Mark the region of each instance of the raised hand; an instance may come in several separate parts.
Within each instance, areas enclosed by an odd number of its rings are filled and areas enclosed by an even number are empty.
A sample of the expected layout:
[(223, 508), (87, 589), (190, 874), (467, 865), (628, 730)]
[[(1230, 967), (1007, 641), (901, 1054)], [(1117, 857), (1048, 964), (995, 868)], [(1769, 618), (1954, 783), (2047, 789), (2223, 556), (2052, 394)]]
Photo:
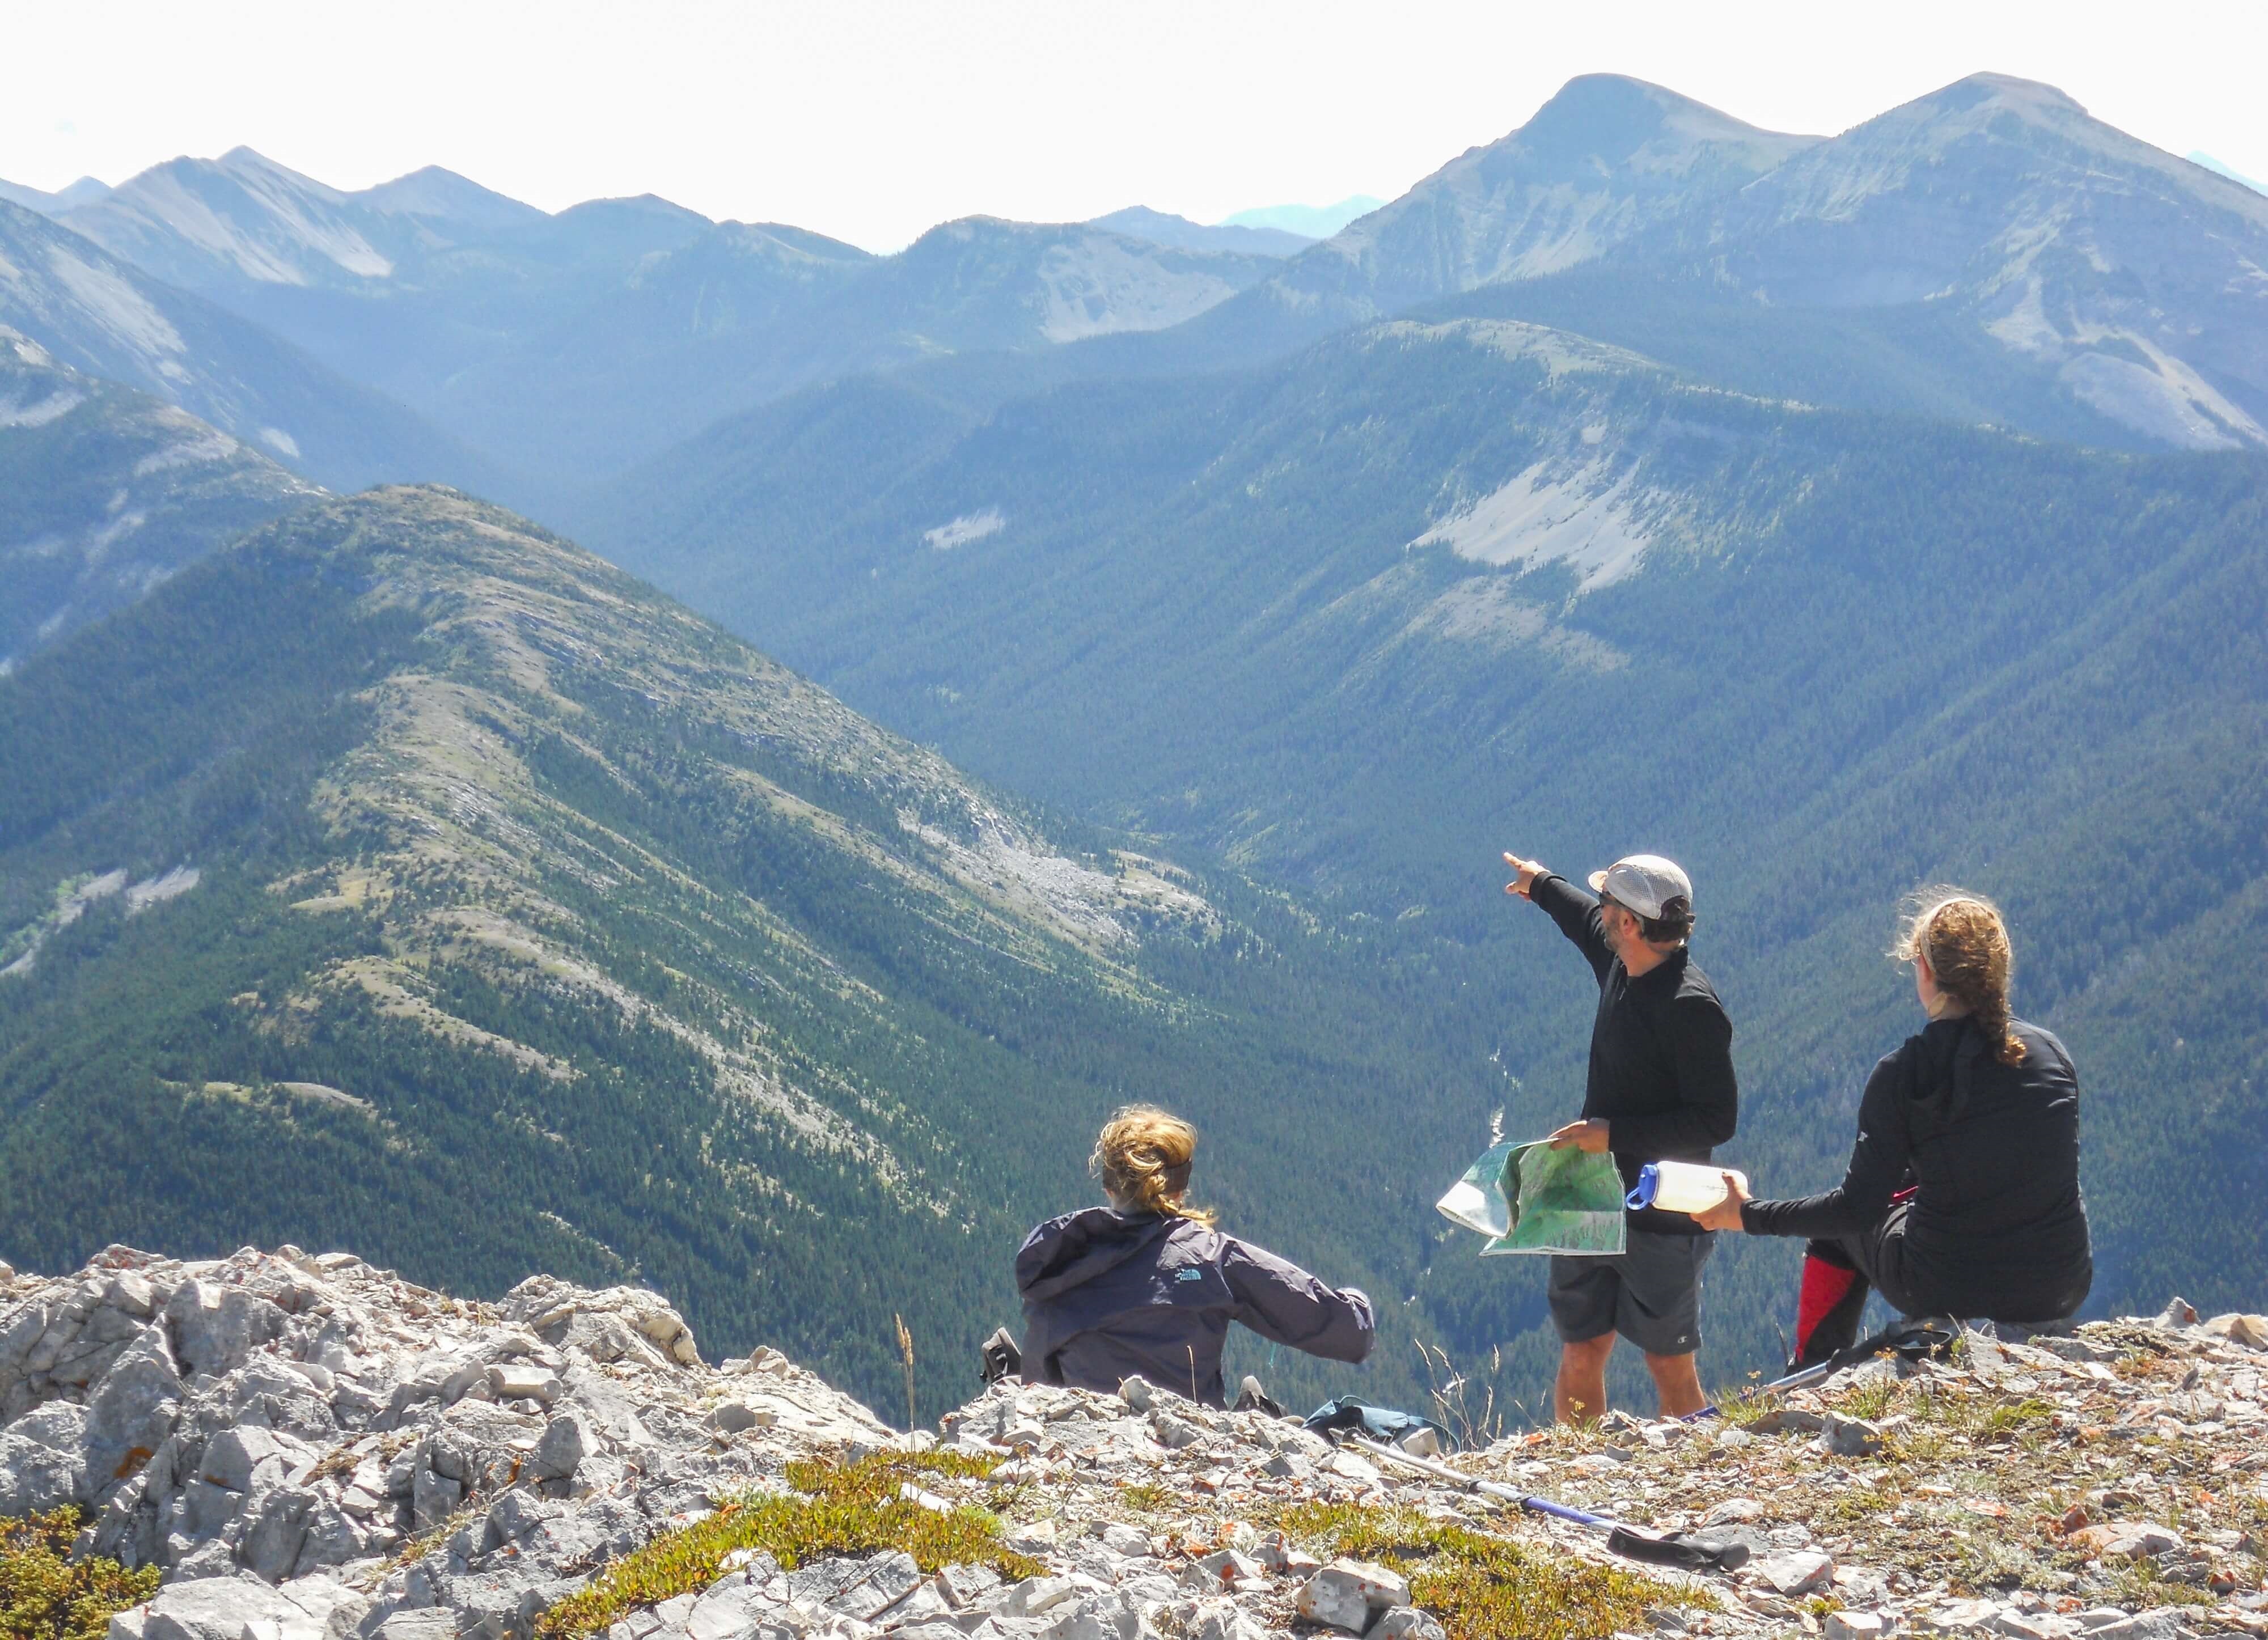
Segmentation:
[(1513, 852), (1507, 851), (1503, 854), (1503, 859), (1516, 873), (1514, 880), (1506, 886), (1506, 893), (1528, 898), (1535, 881), (1548, 871), (1540, 861), (1522, 859)]

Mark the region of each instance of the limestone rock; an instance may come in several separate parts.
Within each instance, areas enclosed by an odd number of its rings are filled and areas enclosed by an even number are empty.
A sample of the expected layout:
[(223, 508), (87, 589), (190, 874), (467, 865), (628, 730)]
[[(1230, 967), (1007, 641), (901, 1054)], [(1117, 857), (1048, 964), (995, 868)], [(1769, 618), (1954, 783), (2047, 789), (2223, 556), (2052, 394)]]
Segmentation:
[(1826, 1416), (1821, 1440), (1829, 1452), (1840, 1457), (1867, 1457), (1880, 1454), (1885, 1445), (1882, 1430), (1873, 1423), (1831, 1413)]
[(183, 1386), (161, 1330), (154, 1327), (142, 1329), (122, 1352), (90, 1396), (82, 1445), (91, 1488), (99, 1497), (141, 1469), (171, 1435), (179, 1416)]
[(1368, 1628), (1372, 1613), (1409, 1604), (1410, 1592), (1407, 1581), (1395, 1572), (1377, 1564), (1344, 1557), (1329, 1563), (1307, 1580), (1297, 1595), (1296, 1607), (1300, 1616), (1322, 1625), (1360, 1635)]
[(1748, 1570), (1753, 1577), (1785, 1598), (1813, 1593), (1828, 1586), (1833, 1581), (1835, 1564), (1830, 1556), (1814, 1550), (1800, 1550), (1767, 1556), (1751, 1563)]
[(0, 1431), (0, 1518), (54, 1510), (79, 1500), (84, 1487), (84, 1470), (76, 1454), (60, 1452), (42, 1443), (11, 1431)]
[(2071, 1542), (2092, 1555), (2119, 1558), (2138, 1558), (2161, 1555), (2182, 1548), (2183, 1541), (2179, 1534), (2166, 1527), (2148, 1523), (2121, 1523), (2083, 1527), (2071, 1535)]
[(142, 1628), (143, 1640), (241, 1640), (248, 1629), (262, 1633), (254, 1625), (275, 1625), (266, 1632), (287, 1631), (302, 1636), (310, 1626), (307, 1613), (280, 1593), (256, 1580), (217, 1577), (167, 1585), (150, 1601)]
[(216, 1285), (193, 1279), (177, 1289), (166, 1307), (165, 1319), (173, 1343), (173, 1357), (188, 1373), (219, 1377), (245, 1364), (255, 1348), (276, 1340), (284, 1332), (284, 1314), (274, 1303), (242, 1287)]

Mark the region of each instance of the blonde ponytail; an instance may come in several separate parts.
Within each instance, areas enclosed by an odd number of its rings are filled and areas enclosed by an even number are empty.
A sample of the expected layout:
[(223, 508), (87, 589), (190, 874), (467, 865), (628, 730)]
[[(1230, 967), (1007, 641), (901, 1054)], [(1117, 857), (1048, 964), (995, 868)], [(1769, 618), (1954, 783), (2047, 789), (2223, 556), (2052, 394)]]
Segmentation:
[(1103, 1128), (1090, 1160), (1090, 1170), (1116, 1201), (1133, 1209), (1186, 1218), (1210, 1227), (1216, 1217), (1211, 1211), (1184, 1205), (1197, 1142), (1196, 1129), (1188, 1123), (1153, 1106), (1138, 1105), (1119, 1108)]
[(2012, 1066), (2021, 1063), (2027, 1055), (2023, 1042), (2012, 1030), (2013, 948), (2001, 912), (1990, 901), (1956, 889), (1939, 887), (1920, 891), (1903, 921), (1891, 954), (1898, 960), (1926, 960), (1940, 990), (1970, 1011), (1999, 1063)]

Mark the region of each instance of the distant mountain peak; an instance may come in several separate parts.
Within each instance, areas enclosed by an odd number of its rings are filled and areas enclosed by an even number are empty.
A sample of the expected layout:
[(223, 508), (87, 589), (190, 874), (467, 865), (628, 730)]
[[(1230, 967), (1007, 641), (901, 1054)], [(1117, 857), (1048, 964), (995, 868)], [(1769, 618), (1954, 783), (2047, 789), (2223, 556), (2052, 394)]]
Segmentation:
[(1352, 223), (1388, 202), (1368, 195), (1352, 195), (1330, 205), (1284, 204), (1239, 210), (1223, 218), (1219, 225), (1276, 230), (1314, 240), (1330, 238)]
[(111, 191), (108, 185), (88, 174), (53, 193), (0, 180), (0, 198), (53, 217), (72, 209), (100, 200)]
[(489, 188), (438, 165), (429, 165), (350, 196), (366, 205), (393, 213), (433, 218), (486, 230), (506, 229), (547, 219), (549, 213)]
[(1304, 249), (1318, 238), (1278, 227), (1227, 224), (1208, 226), (1181, 216), (1160, 211), (1145, 206), (1133, 206), (1091, 219), (1087, 225), (1180, 249), (1205, 251), (1221, 250), (1264, 255), (1290, 256)]
[(1702, 199), (1735, 190), (1817, 143), (1818, 137), (1765, 131), (1656, 85), (1620, 75), (1595, 74), (1572, 79), (1519, 128), (1495, 142), (1470, 149), (1387, 204), (1297, 258), (1266, 290), (1280, 306), (1354, 320), (1389, 313), (1423, 301), (1493, 283), (1554, 273), (1584, 263)]

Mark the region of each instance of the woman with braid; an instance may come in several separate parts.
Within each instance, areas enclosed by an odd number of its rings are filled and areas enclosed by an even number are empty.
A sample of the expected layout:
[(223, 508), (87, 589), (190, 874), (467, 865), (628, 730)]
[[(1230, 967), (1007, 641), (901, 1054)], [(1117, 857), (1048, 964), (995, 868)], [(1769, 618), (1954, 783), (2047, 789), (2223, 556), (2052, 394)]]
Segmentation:
[(1015, 1272), (1027, 1320), (1020, 1372), (1026, 1381), (1111, 1392), (1133, 1374), (1213, 1407), (1226, 1404), (1221, 1353), (1229, 1322), (1239, 1321), (1267, 1339), (1333, 1360), (1357, 1364), (1369, 1353), (1375, 1330), (1371, 1301), (1358, 1289), (1336, 1290), (1272, 1254), (1214, 1230), (1212, 1212), (1186, 1205), (1197, 1136), (1190, 1125), (1152, 1106), (1119, 1110), (1102, 1129), (1090, 1162), (1108, 1202), (1045, 1222), (1033, 1231), (1017, 1256)]
[(1843, 1183), (1822, 1194), (1789, 1201), (1747, 1200), (1734, 1181), (1728, 1201), (1697, 1217), (1705, 1229), (1808, 1238), (1792, 1369), (1822, 1361), (1854, 1342), (1869, 1287), (1905, 1316), (1942, 1315), (2034, 1325), (2063, 1320), (2076, 1313), (2092, 1285), (2090, 1237), (2079, 1182), (2079, 1088), (2071, 1059), (2056, 1036), (2011, 1014), (2012, 948), (2002, 915), (1987, 900), (1955, 890), (1924, 891), (1891, 955), (1913, 965), (1918, 998), (1930, 1022), (1876, 1066), (1862, 1095), (1859, 1135)]

